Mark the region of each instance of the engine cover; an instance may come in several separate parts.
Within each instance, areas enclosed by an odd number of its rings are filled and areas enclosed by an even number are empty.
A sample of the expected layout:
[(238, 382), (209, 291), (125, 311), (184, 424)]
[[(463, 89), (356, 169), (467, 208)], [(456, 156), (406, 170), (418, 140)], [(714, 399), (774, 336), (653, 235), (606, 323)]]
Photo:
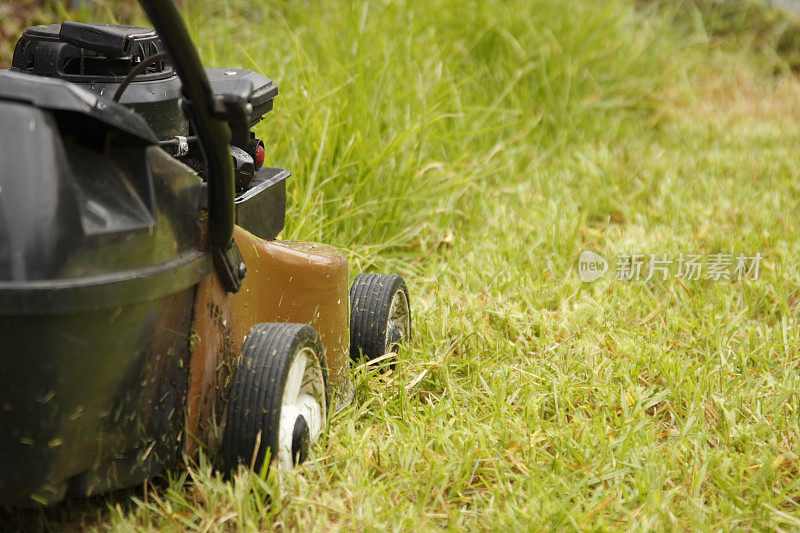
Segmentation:
[[(12, 62), (12, 70), (48, 77), (53, 77), (79, 84), (99, 95), (110, 99), (124, 79), (142, 62), (164, 50), (163, 45), (154, 30), (142, 27), (64, 22), (65, 23), (30, 27), (23, 34), (16, 45)], [(179, 106), (181, 84), (169, 60), (160, 60), (149, 65), (124, 92), (120, 102), (142, 115), (160, 139), (165, 139), (188, 134), (188, 123)]]

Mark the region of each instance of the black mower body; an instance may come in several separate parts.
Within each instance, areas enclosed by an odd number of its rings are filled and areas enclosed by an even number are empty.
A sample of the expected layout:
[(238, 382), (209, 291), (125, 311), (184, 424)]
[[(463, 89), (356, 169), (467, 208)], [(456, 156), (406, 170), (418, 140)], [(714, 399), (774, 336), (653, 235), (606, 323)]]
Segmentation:
[(194, 286), (210, 272), (210, 258), (200, 247), (198, 215), (205, 199), (203, 180), (155, 146), (156, 139), (139, 116), (65, 82), (5, 72), (0, 74), (0, 328), (3, 338), (0, 381), (0, 501), (13, 501), (33, 493), (44, 501), (61, 498), (67, 489), (86, 494), (141, 480), (174, 456), (182, 422)]
[[(213, 233), (215, 216), (203, 150), (180, 102), (185, 93), (172, 65), (163, 60), (129, 86), (119, 104), (110, 99), (134, 66), (164, 48), (152, 29), (67, 24), (29, 29), (16, 47), (13, 70), (0, 72), (0, 384), (0, 504), (52, 503), (70, 494), (86, 495), (137, 484), (172, 463), (181, 453), (188, 381), (196, 284), (211, 273), (214, 264), (205, 222)], [(274, 238), (283, 226), (286, 171), (266, 168), (253, 172), (234, 192), (241, 225), (261, 238)], [(270, 110), (278, 88), (268, 79), (249, 71), (218, 69), (207, 72), (215, 93), (247, 94), (251, 126)]]

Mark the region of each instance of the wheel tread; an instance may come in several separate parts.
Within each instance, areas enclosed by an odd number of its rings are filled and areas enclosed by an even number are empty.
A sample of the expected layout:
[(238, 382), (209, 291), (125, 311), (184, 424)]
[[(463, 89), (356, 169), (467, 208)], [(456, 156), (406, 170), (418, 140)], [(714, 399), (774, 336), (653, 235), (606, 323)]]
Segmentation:
[[(325, 388), (326, 409), (329, 409), (329, 397), (327, 369), (323, 347), (317, 334), (312, 327), (304, 324), (282, 323), (265, 323), (254, 326), (243, 343), (239, 365), (234, 373), (224, 433), (223, 454), (223, 468), (229, 472), (235, 471), (239, 464), (254, 465), (255, 470), (259, 470), (265, 459), (267, 450), (276, 450), (280, 409), (286, 377), (291, 360), (295, 353), (304, 346), (309, 345), (319, 354)], [(259, 429), (263, 431), (254, 462), (253, 457)]]
[(386, 329), (393, 296), (398, 290), (402, 290), (408, 299), (408, 292), (403, 278), (397, 275), (375, 274), (361, 274), (356, 278), (351, 287), (351, 359), (358, 360), (362, 355), (368, 359), (372, 359), (383, 355), (386, 344)]

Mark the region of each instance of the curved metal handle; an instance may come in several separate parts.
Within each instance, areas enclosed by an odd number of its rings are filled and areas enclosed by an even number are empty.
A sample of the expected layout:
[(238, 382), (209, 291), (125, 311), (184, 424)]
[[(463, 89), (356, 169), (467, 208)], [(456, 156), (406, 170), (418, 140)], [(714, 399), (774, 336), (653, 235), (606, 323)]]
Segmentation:
[(164, 44), (182, 84), (185, 111), (189, 116), (199, 140), (207, 166), (209, 231), (209, 243), (213, 250), (218, 270), (229, 291), (236, 292), (239, 288), (245, 271), (243, 262), (233, 239), (235, 189), (232, 158), (229, 149), (231, 134), (228, 124), (216, 116), (214, 94), (196, 49), (192, 42), (182, 18), (172, 0), (140, 0), (141, 5)]

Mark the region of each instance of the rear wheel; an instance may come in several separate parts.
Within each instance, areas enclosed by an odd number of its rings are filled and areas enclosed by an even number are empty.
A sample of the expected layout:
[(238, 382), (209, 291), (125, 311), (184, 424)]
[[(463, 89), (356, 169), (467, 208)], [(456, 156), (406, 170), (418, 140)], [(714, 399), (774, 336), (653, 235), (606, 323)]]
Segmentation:
[(408, 290), (402, 277), (397, 275), (377, 274), (361, 274), (355, 280), (350, 290), (351, 312), (350, 324), (351, 336), (350, 358), (357, 360), (362, 357), (370, 360), (390, 352), (397, 352), (398, 345), (408, 340), (411, 334), (411, 317)]
[(308, 325), (298, 324), (257, 324), (250, 331), (242, 347), (242, 358), (233, 376), (223, 443), (223, 459), (226, 470), (233, 471), (241, 464), (252, 467), (259, 472), (267, 460), (281, 469), (289, 470), (306, 459), (310, 448), (327, 432), (327, 414), (329, 398), (327, 370), (321, 342), (315, 330)]

